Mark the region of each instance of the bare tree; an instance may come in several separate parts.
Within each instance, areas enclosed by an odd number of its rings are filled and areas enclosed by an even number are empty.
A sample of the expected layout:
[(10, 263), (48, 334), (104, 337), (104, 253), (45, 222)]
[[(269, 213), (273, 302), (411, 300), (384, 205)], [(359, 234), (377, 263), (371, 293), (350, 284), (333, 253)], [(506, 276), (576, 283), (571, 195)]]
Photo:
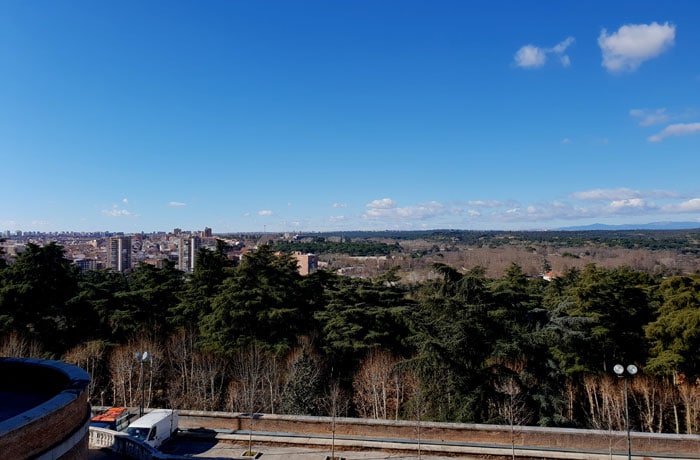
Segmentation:
[(630, 393), (634, 395), (633, 400), (636, 404), (643, 430), (651, 432), (662, 428), (664, 413), (666, 395), (664, 393), (673, 388), (665, 388), (663, 380), (645, 375), (640, 375), (630, 381)]
[(686, 434), (694, 434), (698, 432), (698, 425), (700, 421), (699, 414), (700, 416), (700, 380), (696, 380), (695, 382), (689, 382), (688, 380), (684, 380), (683, 382), (677, 385), (679, 396), (684, 408)]
[(520, 386), (512, 375), (504, 382), (497, 386), (497, 391), (505, 396), (498, 404), (498, 413), (503, 420), (509, 425), (510, 429), (511, 455), (513, 460), (515, 459), (515, 439), (516, 431), (515, 427), (518, 427), (528, 423), (531, 419), (532, 415), (521, 392)]
[(614, 437), (612, 431), (614, 430), (619, 431), (625, 429), (625, 404), (623, 394), (618, 381), (607, 375), (601, 376), (587, 375), (583, 381), (584, 388), (588, 401), (588, 408), (591, 425), (596, 429), (608, 431), (609, 449), (609, 454), (612, 458), (613, 443)]
[(167, 398), (171, 406), (200, 410), (216, 410), (220, 408), (222, 397), (227, 376), (227, 361), (221, 356), (202, 352), (196, 349), (195, 345), (196, 337), (193, 333), (182, 330), (171, 336), (168, 342), (168, 363), (170, 367), (172, 377), (169, 382), (167, 393)]
[(330, 460), (337, 460), (341, 458), (335, 456), (336, 417), (341, 413), (347, 412), (348, 408), (348, 398), (342, 390), (337, 380), (333, 380), (329, 386), (327, 394), (325, 398), (325, 406), (327, 414), (331, 416), (331, 431), (332, 435), (331, 452)]
[(416, 427), (418, 458), (420, 459), (422, 455), (421, 449), (422, 421), (428, 410), (427, 394), (417, 373), (413, 370), (407, 369), (404, 374), (405, 388), (408, 395), (407, 407), (411, 416), (416, 422)]
[(229, 405), (233, 411), (247, 411), (249, 419), (249, 435), (248, 450), (244, 455), (254, 457), (257, 453), (252, 450), (252, 441), (253, 425), (257, 408), (261, 406), (264, 399), (264, 353), (255, 343), (238, 352), (234, 357), (232, 369), (232, 379), (229, 385), (228, 396)]
[(22, 336), (16, 332), (12, 331), (3, 336), (0, 342), (0, 356), (20, 357), (31, 358), (41, 356), (42, 352), (43, 352), (41, 344), (35, 340), (29, 340)]
[(93, 402), (98, 395), (97, 392), (99, 387), (100, 404), (104, 406), (104, 391), (102, 378), (104, 357), (108, 348), (104, 341), (89, 341), (74, 347), (65, 354), (64, 360), (69, 363), (73, 364), (82, 368), (90, 375), (91, 379), (88, 387), (90, 399)]
[(402, 360), (386, 351), (372, 350), (363, 361), (354, 377), (353, 384), (354, 394), (353, 399), (359, 414), (363, 417), (379, 419), (398, 418), (406, 396), (406, 376), (399, 364)]
[[(140, 404), (141, 396), (139, 389), (143, 387), (143, 406), (149, 408), (157, 393), (162, 393), (154, 388), (156, 382), (161, 381), (165, 364), (162, 347), (154, 341), (144, 338), (140, 340), (132, 340), (126, 344), (115, 347), (110, 355), (109, 366), (113, 390), (113, 404), (130, 407), (134, 407)], [(141, 377), (140, 371), (140, 365), (134, 354), (147, 351), (152, 358), (148, 363), (144, 363), (145, 371)], [(144, 381), (139, 381), (142, 376)]]

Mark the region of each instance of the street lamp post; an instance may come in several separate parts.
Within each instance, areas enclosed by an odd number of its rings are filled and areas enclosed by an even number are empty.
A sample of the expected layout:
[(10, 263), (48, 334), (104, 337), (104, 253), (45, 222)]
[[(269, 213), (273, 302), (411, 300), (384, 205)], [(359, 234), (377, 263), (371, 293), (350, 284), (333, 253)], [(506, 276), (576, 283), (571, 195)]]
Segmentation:
[(613, 369), (615, 373), (618, 377), (623, 378), (624, 384), (625, 415), (627, 436), (628, 460), (631, 460), (631, 442), (630, 429), (629, 414), (628, 399), (627, 380), (624, 375), (626, 371), (629, 376), (634, 376), (638, 371), (637, 367), (633, 364), (627, 365), (626, 369), (622, 364), (616, 364)]
[(140, 364), (140, 375), (141, 397), (139, 413), (139, 417), (142, 417), (144, 412), (144, 393), (145, 395), (144, 386), (144, 363), (152, 361), (152, 356), (146, 351), (142, 353), (137, 351), (135, 354), (136, 359)]

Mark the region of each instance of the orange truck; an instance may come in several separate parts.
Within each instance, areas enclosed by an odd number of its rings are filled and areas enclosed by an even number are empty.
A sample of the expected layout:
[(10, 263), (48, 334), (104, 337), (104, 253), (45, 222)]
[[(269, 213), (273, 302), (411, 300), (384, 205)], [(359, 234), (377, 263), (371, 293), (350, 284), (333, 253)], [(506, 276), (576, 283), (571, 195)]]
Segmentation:
[(128, 426), (130, 415), (128, 409), (125, 407), (112, 407), (103, 412), (96, 415), (91, 418), (90, 426), (110, 429), (116, 431), (123, 431)]

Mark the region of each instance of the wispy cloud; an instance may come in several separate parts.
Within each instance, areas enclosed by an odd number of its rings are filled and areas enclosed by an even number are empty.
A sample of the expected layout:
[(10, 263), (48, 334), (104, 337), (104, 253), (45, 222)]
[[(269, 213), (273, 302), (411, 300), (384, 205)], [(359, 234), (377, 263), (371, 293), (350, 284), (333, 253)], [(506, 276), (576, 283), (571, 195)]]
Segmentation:
[[(361, 216), (364, 224), (377, 228), (413, 229), (420, 228), (512, 228), (517, 229), (555, 227), (567, 222), (592, 222), (609, 220), (642, 219), (653, 221), (669, 216), (700, 212), (700, 198), (685, 196), (675, 191), (652, 189), (635, 189), (626, 187), (602, 188), (572, 192), (566, 198), (532, 203), (521, 203), (511, 200), (475, 200), (447, 203), (433, 201), (404, 205), (390, 198), (377, 199), (367, 203), (365, 211)], [(328, 223), (352, 223), (355, 219), (346, 215), (328, 217)]]
[(622, 200), (635, 198), (640, 196), (640, 192), (638, 191), (626, 188), (619, 188), (615, 189), (595, 189), (591, 190), (574, 192), (570, 194), (570, 197), (577, 200), (590, 201)]
[(661, 108), (656, 110), (642, 109), (634, 109), (630, 110), (629, 114), (633, 117), (639, 119), (639, 126), (650, 126), (658, 124), (662, 124), (668, 122), (670, 116), (665, 108)]
[(614, 188), (610, 189), (596, 189), (574, 192), (569, 195), (572, 199), (584, 201), (613, 201), (628, 200), (636, 198), (672, 199), (678, 198), (678, 194), (674, 192), (666, 190), (637, 190), (626, 188)]
[(371, 209), (390, 209), (396, 207), (396, 204), (393, 199), (387, 198), (380, 199), (374, 200), (365, 206)]
[[(101, 213), (104, 215), (112, 217), (135, 217), (138, 216), (127, 209), (122, 207), (118, 204), (113, 204), (111, 208), (102, 210)], [(121, 202), (125, 204), (128, 203), (128, 200), (124, 199)]]
[(660, 142), (667, 137), (682, 136), (694, 134), (700, 132), (700, 121), (695, 123), (688, 123), (674, 124), (670, 125), (665, 128), (660, 132), (648, 138), (648, 142)]
[(616, 200), (612, 201), (609, 205), (610, 209), (616, 212), (623, 212), (630, 211), (637, 212), (641, 210), (648, 210), (655, 209), (657, 206), (653, 203), (652, 203), (640, 198), (631, 198), (633, 199)]
[(514, 57), (515, 66), (523, 68), (536, 68), (544, 66), (549, 55), (553, 54), (559, 57), (560, 63), (565, 67), (570, 66), (570, 57), (565, 53), (568, 47), (572, 45), (575, 41), (574, 37), (567, 37), (566, 39), (552, 47), (540, 47), (530, 44), (521, 47), (516, 53)]
[(660, 55), (674, 45), (676, 26), (668, 23), (660, 24), (654, 22), (650, 24), (637, 24), (623, 25), (615, 32), (608, 34), (607, 30), (603, 29), (598, 39), (598, 43), (602, 52), (603, 59), (602, 64), (609, 72), (616, 73), (628, 71), (634, 71), (644, 62)]
[(496, 207), (501, 206), (504, 204), (502, 202), (495, 200), (472, 200), (467, 202), (468, 206), (483, 207)]
[(182, 207), (186, 206), (186, 203), (180, 202), (172, 201), (168, 203), (168, 206), (173, 207)]
[(700, 212), (700, 198), (694, 198), (678, 203), (672, 203), (667, 205), (662, 208), (665, 212), (674, 213), (693, 213)]
[(337, 203), (337, 202), (332, 204), (332, 208), (338, 209), (339, 208), (346, 208), (347, 206), (347, 204), (345, 203)]
[(125, 209), (114, 208), (112, 209), (106, 210), (102, 210), (102, 214), (112, 217), (125, 217), (134, 216), (134, 214), (129, 211)]
[(375, 200), (365, 205), (368, 209), (362, 217), (366, 219), (388, 219), (411, 220), (422, 220), (445, 214), (448, 211), (444, 205), (436, 201), (432, 201), (410, 206), (400, 207), (390, 198)]
[(269, 216), (273, 215), (273, 211), (269, 210), (260, 210), (259, 212), (258, 210), (258, 215), (261, 216)]

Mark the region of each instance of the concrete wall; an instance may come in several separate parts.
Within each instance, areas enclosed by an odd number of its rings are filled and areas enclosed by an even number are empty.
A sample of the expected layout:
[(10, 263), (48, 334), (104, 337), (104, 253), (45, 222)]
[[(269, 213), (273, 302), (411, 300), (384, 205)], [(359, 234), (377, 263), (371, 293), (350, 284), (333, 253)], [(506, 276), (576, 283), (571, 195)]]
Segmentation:
[(0, 390), (5, 398), (12, 398), (14, 393), (18, 396), (30, 395), (29, 400), (35, 397), (42, 402), (0, 422), (0, 451), (2, 458), (15, 459), (33, 458), (39, 460), (57, 459), (64, 460), (84, 460), (88, 458), (88, 430), (90, 414), (87, 391), (90, 378), (86, 372), (75, 366), (56, 361), (22, 358), (0, 358)]

